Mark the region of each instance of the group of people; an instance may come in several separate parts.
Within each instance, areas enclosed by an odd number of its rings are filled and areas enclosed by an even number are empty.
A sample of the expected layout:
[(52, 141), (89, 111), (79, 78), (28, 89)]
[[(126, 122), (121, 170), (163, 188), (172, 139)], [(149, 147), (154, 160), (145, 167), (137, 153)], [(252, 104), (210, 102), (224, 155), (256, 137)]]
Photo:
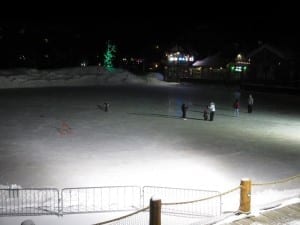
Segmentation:
[[(203, 113), (203, 119), (206, 120), (213, 121), (216, 109), (215, 104), (216, 103), (212, 102), (204, 108)], [(234, 112), (234, 116), (239, 117), (240, 103), (240, 102), (239, 98), (236, 98), (233, 104)], [(248, 113), (252, 113), (253, 109), (254, 99), (251, 94), (249, 94), (248, 99)], [(187, 106), (184, 102), (181, 107), (182, 113), (182, 117), (185, 121), (186, 119), (186, 113), (188, 109), (188, 104)]]
[[(240, 104), (240, 100), (238, 98), (234, 101), (233, 105), (234, 111), (234, 116), (239, 117)], [(253, 109), (254, 99), (251, 94), (249, 94), (248, 99), (248, 113), (252, 113)]]
[[(214, 119), (214, 115), (216, 110), (215, 105), (215, 103), (213, 102), (211, 102), (210, 105), (207, 105), (203, 112), (204, 120), (208, 120), (213, 121)], [(181, 107), (182, 113), (182, 117), (185, 121), (186, 119), (186, 114), (188, 107), (184, 102)]]

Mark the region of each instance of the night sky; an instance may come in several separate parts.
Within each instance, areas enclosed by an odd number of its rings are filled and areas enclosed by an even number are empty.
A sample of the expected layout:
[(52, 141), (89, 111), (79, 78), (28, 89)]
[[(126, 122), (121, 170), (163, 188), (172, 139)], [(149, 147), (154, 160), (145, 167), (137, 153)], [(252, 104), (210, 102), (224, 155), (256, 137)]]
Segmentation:
[(23, 16), (8, 16), (0, 19), (0, 48), (1, 66), (14, 65), (15, 58), (23, 54), (29, 58), (37, 58), (43, 55), (48, 54), (56, 58), (58, 62), (65, 62), (67, 58), (73, 57), (71, 64), (83, 58), (89, 58), (96, 62), (96, 56), (101, 58), (108, 39), (117, 46), (119, 57), (130, 56), (147, 58), (156, 57), (155, 46), (159, 45), (162, 53), (177, 44), (195, 50), (201, 58), (220, 50), (229, 49), (237, 51), (251, 51), (263, 43), (267, 43), (291, 52), (295, 55), (299, 55), (299, 43), (300, 31), (297, 16), (292, 13), (284, 15), (278, 11), (269, 10), (265, 13), (252, 11), (236, 14), (232, 13), (220, 14), (213, 12), (181, 14), (176, 13), (163, 15), (153, 13), (145, 15), (117, 14), (109, 16), (101, 14), (91, 16), (86, 14), (67, 16), (66, 15), (29, 17)]

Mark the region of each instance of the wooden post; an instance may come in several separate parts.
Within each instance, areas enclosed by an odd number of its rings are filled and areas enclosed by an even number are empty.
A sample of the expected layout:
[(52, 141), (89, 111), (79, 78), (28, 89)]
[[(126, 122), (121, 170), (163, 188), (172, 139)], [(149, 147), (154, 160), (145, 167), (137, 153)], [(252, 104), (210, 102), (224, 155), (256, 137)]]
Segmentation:
[(239, 212), (249, 214), (251, 210), (251, 180), (248, 178), (244, 178), (241, 180), (240, 197), (240, 203)]
[(150, 200), (150, 225), (161, 225), (161, 199), (155, 198), (156, 197), (152, 197)]

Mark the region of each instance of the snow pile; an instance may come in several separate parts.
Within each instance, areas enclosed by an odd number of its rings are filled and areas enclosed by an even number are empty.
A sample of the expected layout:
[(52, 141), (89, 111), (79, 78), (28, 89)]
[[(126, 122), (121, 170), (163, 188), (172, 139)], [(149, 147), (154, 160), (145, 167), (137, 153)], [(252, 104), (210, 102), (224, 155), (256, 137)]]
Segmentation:
[(22, 187), (21, 186), (16, 184), (6, 185), (1, 185), (0, 183), (0, 189), (22, 189)]
[(86, 86), (109, 85), (139, 84), (140, 85), (163, 85), (167, 83), (163, 81), (163, 75), (158, 73), (152, 73), (142, 76), (138, 76), (122, 69), (115, 69), (112, 71), (108, 71), (101, 67), (95, 66), (91, 66), (87, 67), (83, 67), (67, 68), (52, 70), (23, 69), (7, 70), (0, 71), (0, 89), (17, 88), (40, 87), (51, 87), (74, 86)]

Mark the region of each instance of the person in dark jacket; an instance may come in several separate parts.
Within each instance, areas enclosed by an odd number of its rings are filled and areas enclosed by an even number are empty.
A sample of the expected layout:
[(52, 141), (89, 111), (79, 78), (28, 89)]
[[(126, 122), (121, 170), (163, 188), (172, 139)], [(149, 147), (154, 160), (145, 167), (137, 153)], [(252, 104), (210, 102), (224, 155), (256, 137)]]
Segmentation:
[(208, 105), (204, 108), (203, 115), (204, 120), (208, 120), (209, 106)]
[(185, 121), (186, 119), (186, 114), (188, 107), (187, 105), (183, 103), (181, 107), (182, 113), (182, 117)]

